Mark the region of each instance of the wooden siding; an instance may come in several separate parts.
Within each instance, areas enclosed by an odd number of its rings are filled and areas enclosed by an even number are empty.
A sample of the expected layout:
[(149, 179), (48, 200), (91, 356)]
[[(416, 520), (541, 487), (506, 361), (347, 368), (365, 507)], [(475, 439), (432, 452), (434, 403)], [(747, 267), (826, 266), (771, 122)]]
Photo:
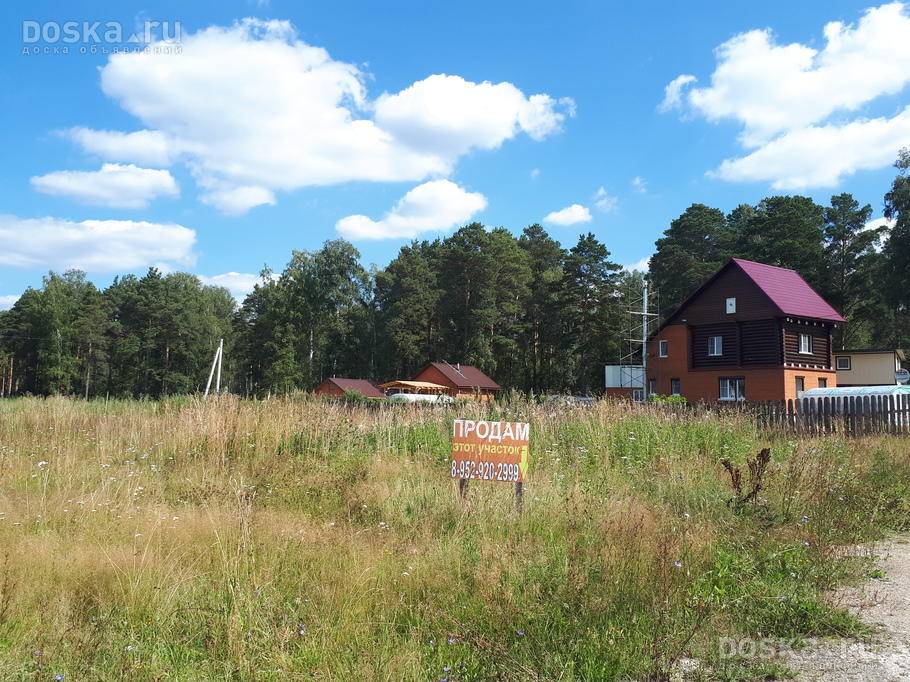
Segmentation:
[[(686, 305), (676, 311), (668, 321), (696, 326), (726, 322), (738, 322), (767, 319), (778, 317), (781, 313), (766, 294), (739, 267), (731, 266), (724, 272), (709, 286)], [(736, 298), (736, 312), (731, 314), (726, 313), (726, 300), (730, 296)]]
[(767, 319), (744, 322), (739, 326), (741, 355), (740, 359), (743, 366), (755, 366), (782, 365), (781, 342), (781, 333), (778, 321), (774, 319)]
[[(738, 324), (731, 323), (707, 325), (691, 327), (691, 367), (696, 368), (702, 368), (728, 366), (739, 366)], [(722, 346), (723, 355), (719, 356), (708, 356), (708, 339), (713, 336), (719, 336), (723, 337)]]
[[(822, 368), (831, 368), (831, 361), (830, 326), (808, 323), (800, 324), (793, 322), (784, 322), (783, 329), (784, 363), (789, 366), (804, 366)], [(812, 338), (812, 354), (799, 353), (799, 334), (809, 334)]]

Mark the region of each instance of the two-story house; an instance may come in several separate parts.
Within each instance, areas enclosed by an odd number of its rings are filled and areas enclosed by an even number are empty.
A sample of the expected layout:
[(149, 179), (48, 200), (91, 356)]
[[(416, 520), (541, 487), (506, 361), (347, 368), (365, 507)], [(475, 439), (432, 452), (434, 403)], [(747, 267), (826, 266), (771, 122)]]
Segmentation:
[(691, 401), (740, 400), (779, 400), (793, 398), (804, 389), (837, 386), (837, 375), (833, 365), (831, 335), (832, 328), (845, 320), (793, 270), (733, 258), (699, 288), (651, 335), (647, 350), (648, 394), (679, 394)]

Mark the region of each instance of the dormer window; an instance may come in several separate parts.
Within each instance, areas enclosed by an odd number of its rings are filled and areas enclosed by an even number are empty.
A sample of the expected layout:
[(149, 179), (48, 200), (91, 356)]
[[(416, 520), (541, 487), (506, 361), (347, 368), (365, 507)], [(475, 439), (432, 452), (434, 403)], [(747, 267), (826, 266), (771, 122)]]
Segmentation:
[(732, 314), (736, 313), (736, 297), (730, 297), (726, 299), (726, 314)]

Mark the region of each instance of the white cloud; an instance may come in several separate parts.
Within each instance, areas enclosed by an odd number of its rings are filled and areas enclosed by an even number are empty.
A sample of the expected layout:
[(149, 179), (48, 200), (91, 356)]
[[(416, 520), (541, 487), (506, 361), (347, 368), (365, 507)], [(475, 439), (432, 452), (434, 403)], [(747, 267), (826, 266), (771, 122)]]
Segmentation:
[(736, 36), (716, 48), (717, 64), (709, 86), (682, 91), (691, 81), (688, 75), (680, 76), (667, 86), (662, 110), (686, 103), (691, 110), (711, 121), (734, 120), (743, 125), (739, 140), (750, 153), (743, 157), (725, 161), (713, 175), (731, 181), (769, 181), (776, 189), (799, 189), (834, 186), (853, 172), (887, 166), (907, 139), (907, 110), (891, 118), (859, 119), (855, 112), (880, 97), (900, 93), (910, 82), (910, 20), (906, 4), (895, 2), (866, 10), (857, 23), (830, 22), (823, 27), (824, 42), (820, 50), (800, 43), (779, 44), (769, 29), (753, 30)]
[(227, 215), (240, 215), (254, 207), (262, 205), (274, 205), (276, 201), (274, 193), (267, 188), (255, 186), (233, 186), (229, 183), (219, 182), (200, 182), (202, 186), (208, 189), (200, 196), (201, 202), (214, 206)]
[(57, 171), (41, 176), (33, 176), (30, 183), (37, 191), (52, 195), (72, 198), (84, 203), (119, 208), (146, 208), (150, 201), (160, 196), (177, 196), (179, 192), (175, 180), (167, 170), (141, 168), (131, 164), (127, 165), (105, 163), (99, 171)]
[(0, 295), (0, 310), (8, 310), (17, 302), (21, 295)]
[(343, 218), (336, 223), (336, 228), (341, 235), (349, 239), (374, 239), (413, 238), (424, 232), (447, 230), (459, 224), (467, 222), (472, 216), (486, 207), (488, 201), (482, 194), (468, 192), (449, 180), (437, 180), (424, 183), (408, 191), (381, 220), (375, 221), (364, 215), (354, 215)]
[(868, 9), (856, 25), (831, 22), (824, 27), (825, 45), (820, 51), (798, 43), (782, 45), (776, 43), (770, 30), (754, 30), (738, 35), (717, 48), (718, 63), (709, 87), (689, 90), (689, 103), (711, 120), (733, 118), (744, 123), (743, 140), (747, 146), (758, 146), (780, 133), (820, 122), (837, 110), (852, 111), (881, 95), (898, 93), (910, 80), (910, 20), (902, 3), (890, 3), (877, 8)]
[(607, 193), (604, 187), (600, 187), (594, 196), (594, 206), (600, 211), (604, 213), (608, 213), (616, 210), (619, 202), (618, 198)]
[(665, 96), (658, 108), (659, 111), (664, 112), (680, 107), (682, 103), (682, 95), (686, 86), (698, 80), (694, 75), (684, 74), (679, 76), (669, 83), (665, 88)]
[(649, 263), (651, 256), (647, 256), (634, 263), (623, 266), (623, 269), (629, 272), (637, 271), (642, 272), (648, 272), (649, 268)]
[(131, 161), (147, 166), (163, 167), (171, 164), (177, 155), (177, 151), (163, 132), (150, 130), (142, 130), (130, 133), (105, 130), (95, 130), (83, 127), (73, 127), (60, 133), (89, 153), (96, 155), (107, 161)]
[(883, 228), (891, 229), (896, 225), (896, 220), (882, 217), (871, 220), (862, 229), (867, 230)]
[(384, 94), (375, 102), (375, 123), (411, 147), (441, 156), (449, 163), (474, 148), (493, 150), (522, 131), (538, 141), (560, 129), (565, 117), (574, 113), (574, 104), (569, 100), (556, 101), (547, 95), (532, 95), (529, 99), (511, 83), (473, 83), (458, 76), (440, 74), (430, 76), (393, 95)]
[[(240, 273), (231, 271), (209, 277), (202, 275), (197, 275), (200, 281), (206, 285), (227, 288), (239, 306), (242, 305), (244, 299), (253, 290), (256, 285), (261, 283), (262, 279), (260, 275), (249, 273)], [(281, 276), (274, 272), (271, 276), (273, 280), (277, 280)]]
[[(290, 22), (245, 19), (229, 27), (211, 27), (182, 37), (180, 54), (151, 51), (113, 55), (101, 71), (101, 89), (160, 139), (161, 154), (179, 154), (203, 190), (203, 200), (227, 212), (241, 212), (255, 205), (274, 203), (277, 192), (350, 181), (417, 181), (449, 173), (458, 157), (473, 149), (492, 149), (522, 132), (537, 140), (558, 130), (575, 109), (571, 100), (556, 100), (545, 94), (526, 96), (511, 83), (473, 83), (452, 75), (432, 75), (395, 94), (384, 94), (374, 101), (368, 97), (364, 83), (368, 77), (354, 65), (333, 60), (326, 50), (300, 42)], [(90, 131), (95, 137), (80, 132), (79, 143), (99, 153), (126, 155), (130, 140)]]
[(563, 209), (552, 212), (545, 216), (543, 220), (544, 222), (561, 226), (570, 226), (575, 224), (591, 222), (592, 216), (588, 208), (577, 204), (573, 204)]
[(148, 266), (159, 261), (191, 265), (196, 261), (192, 248), (196, 239), (194, 231), (178, 224), (167, 224), (122, 220), (89, 220), (77, 222), (49, 217), (33, 219), (24, 219), (9, 215), (0, 215), (0, 265), (15, 267), (43, 267), (57, 269), (79, 268), (91, 272), (107, 272), (131, 270)]
[(893, 162), (898, 149), (910, 140), (910, 106), (900, 114), (890, 119), (882, 118), (856, 121), (842, 125), (811, 126), (789, 132), (769, 142), (759, 149), (744, 157), (726, 160), (711, 175), (730, 181), (768, 181), (774, 189), (788, 191), (819, 187), (831, 188), (837, 186), (844, 177), (861, 170), (870, 170), (886, 166)]
[(639, 176), (637, 176), (632, 179), (631, 183), (634, 190), (635, 191), (640, 194), (644, 194), (647, 193), (647, 184), (646, 180)]

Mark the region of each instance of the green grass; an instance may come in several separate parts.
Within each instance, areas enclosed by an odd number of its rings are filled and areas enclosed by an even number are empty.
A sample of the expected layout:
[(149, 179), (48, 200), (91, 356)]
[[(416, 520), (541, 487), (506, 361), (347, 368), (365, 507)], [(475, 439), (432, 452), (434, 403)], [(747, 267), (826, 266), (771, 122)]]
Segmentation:
[[(428, 406), (333, 404), (297, 397), (260, 402), (231, 399), (85, 403), (56, 399), (0, 402), (0, 679), (49, 680), (63, 673), (67, 680), (594, 680), (663, 679), (683, 657), (701, 661), (691, 679), (781, 679), (788, 673), (777, 660), (725, 658), (718, 651), (719, 637), (799, 638), (864, 635), (864, 626), (823, 598), (832, 586), (868, 574), (872, 567), (853, 559), (844, 547), (907, 530), (910, 448), (904, 439), (796, 438), (763, 434), (742, 417), (602, 403), (585, 410), (527, 404)], [(474, 482), (464, 503), (447, 474), (451, 420), (457, 416), (530, 420), (532, 459), (522, 516), (516, 513), (510, 485)], [(740, 466), (765, 445), (773, 448), (768, 480), (756, 504), (737, 505), (721, 458)]]

